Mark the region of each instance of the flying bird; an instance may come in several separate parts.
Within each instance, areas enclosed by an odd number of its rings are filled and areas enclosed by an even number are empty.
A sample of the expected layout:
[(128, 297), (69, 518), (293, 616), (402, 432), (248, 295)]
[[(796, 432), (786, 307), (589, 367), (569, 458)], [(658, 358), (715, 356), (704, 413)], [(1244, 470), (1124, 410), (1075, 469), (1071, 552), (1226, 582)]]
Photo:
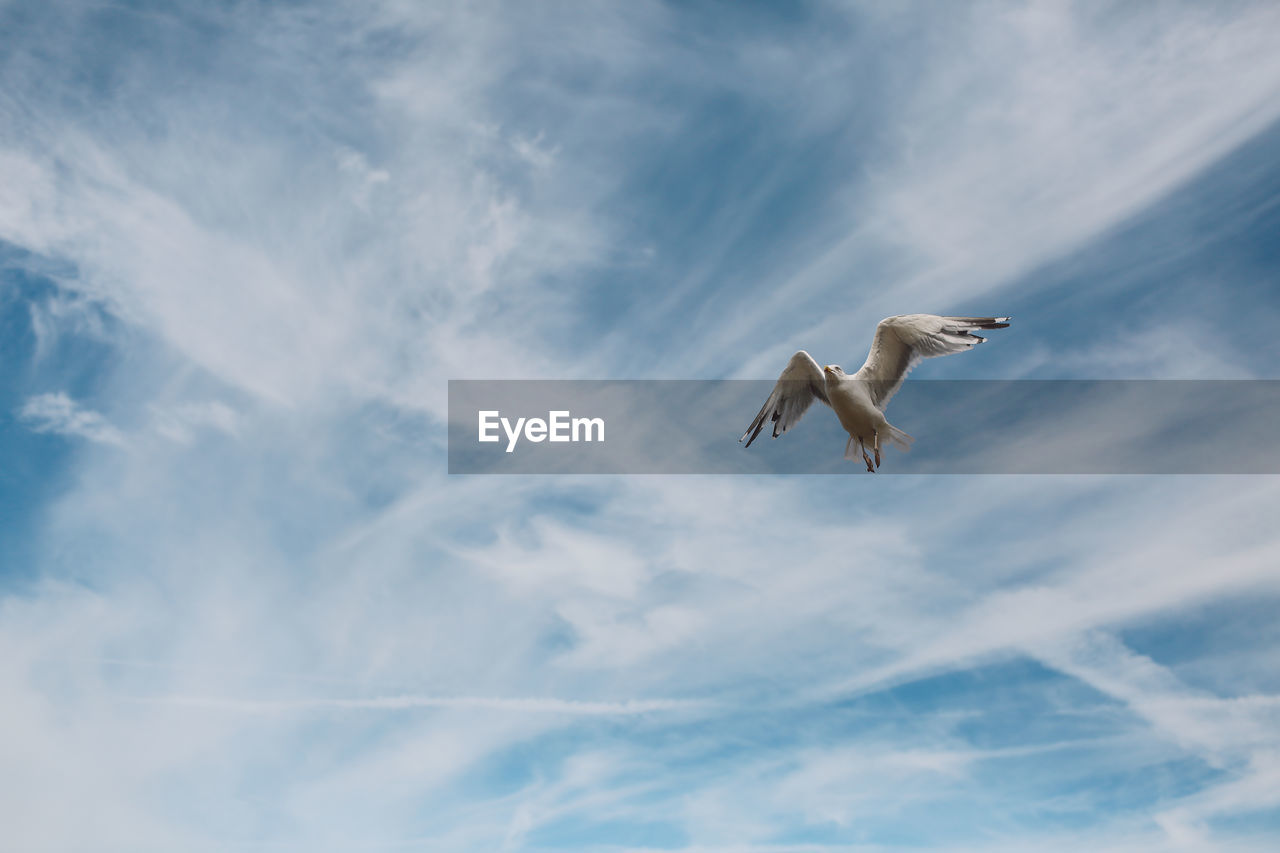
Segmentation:
[[(906, 377), (921, 360), (966, 351), (987, 340), (972, 331), (1006, 328), (1010, 317), (947, 317), (925, 314), (891, 316), (879, 322), (866, 362), (854, 375), (848, 375), (837, 365), (820, 366), (805, 350), (795, 352), (766, 401), (739, 441), (750, 447), (768, 421), (773, 424), (772, 435), (774, 439), (794, 426), (816, 398), (833, 409), (849, 436), (843, 458), (855, 460), (859, 451), (870, 473), (880, 467), (882, 443), (887, 442), (906, 452), (914, 439), (887, 421), (883, 411)], [(874, 463), (868, 453), (867, 446), (874, 450)]]

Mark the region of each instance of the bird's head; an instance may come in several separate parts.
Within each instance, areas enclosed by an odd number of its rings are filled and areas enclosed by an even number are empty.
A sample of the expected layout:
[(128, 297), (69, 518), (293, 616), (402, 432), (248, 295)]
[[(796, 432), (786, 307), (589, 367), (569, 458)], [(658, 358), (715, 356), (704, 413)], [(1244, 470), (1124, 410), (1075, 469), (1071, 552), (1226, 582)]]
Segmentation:
[(826, 365), (824, 368), (824, 375), (829, 377), (840, 378), (845, 375), (843, 369), (838, 365)]

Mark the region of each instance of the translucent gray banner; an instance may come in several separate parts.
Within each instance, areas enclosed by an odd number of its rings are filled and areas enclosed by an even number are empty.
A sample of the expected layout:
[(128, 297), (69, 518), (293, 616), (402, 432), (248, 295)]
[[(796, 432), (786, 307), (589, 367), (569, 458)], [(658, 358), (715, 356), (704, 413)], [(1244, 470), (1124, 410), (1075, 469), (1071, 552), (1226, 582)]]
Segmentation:
[[(935, 381), (906, 382), (887, 410), (889, 421), (916, 438), (910, 453), (885, 448), (880, 474), (1280, 474), (1280, 380), (1075, 380)], [(866, 474), (865, 464), (843, 459), (846, 435), (832, 411), (817, 401), (794, 429), (773, 441), (767, 428), (749, 449), (737, 441), (772, 390), (772, 380), (450, 380), (448, 458), (450, 474)]]

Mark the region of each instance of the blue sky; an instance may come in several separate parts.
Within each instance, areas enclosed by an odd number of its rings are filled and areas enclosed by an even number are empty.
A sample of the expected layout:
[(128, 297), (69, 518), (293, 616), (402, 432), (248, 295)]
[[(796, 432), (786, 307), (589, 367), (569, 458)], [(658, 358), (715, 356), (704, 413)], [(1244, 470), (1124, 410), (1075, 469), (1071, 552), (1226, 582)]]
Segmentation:
[(918, 378), (1279, 378), (1280, 10), (1270, 3), (138, 3), (0, 2), (0, 810), (6, 849), (45, 850), (1271, 850), (1280, 831), (1280, 511), (1274, 477), (449, 477), (444, 470), (448, 378), (772, 378), (795, 349), (856, 367), (879, 317), (911, 311), (1014, 315), (1016, 324), (973, 355), (925, 363)]

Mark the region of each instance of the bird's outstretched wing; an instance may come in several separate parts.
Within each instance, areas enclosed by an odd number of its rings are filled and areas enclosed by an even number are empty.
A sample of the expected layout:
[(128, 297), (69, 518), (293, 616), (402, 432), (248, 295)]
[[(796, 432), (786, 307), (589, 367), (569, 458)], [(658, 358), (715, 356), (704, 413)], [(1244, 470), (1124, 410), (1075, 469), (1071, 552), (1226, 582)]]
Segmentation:
[(866, 382), (873, 402), (882, 410), (900, 387), (911, 369), (923, 359), (963, 352), (986, 340), (971, 331), (977, 329), (997, 329), (1008, 327), (1008, 317), (947, 317), (925, 314), (909, 314), (886, 318), (878, 324), (872, 345), (866, 362), (853, 378)]
[(830, 406), (825, 389), (825, 377), (822, 369), (806, 351), (801, 350), (795, 353), (784, 370), (767, 400), (740, 440), (748, 448), (759, 434), (767, 421), (773, 422), (772, 437), (776, 438), (795, 425), (816, 398)]

